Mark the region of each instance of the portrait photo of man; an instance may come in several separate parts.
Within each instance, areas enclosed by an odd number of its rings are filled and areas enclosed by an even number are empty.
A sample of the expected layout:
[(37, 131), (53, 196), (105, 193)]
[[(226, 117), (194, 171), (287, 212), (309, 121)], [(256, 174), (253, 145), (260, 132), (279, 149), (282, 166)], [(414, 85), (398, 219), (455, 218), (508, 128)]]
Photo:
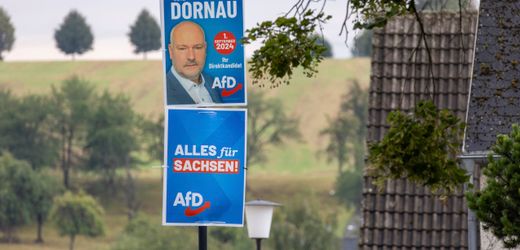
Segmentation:
[(213, 78), (207, 75), (202, 72), (205, 65), (207, 52), (207, 45), (204, 31), (200, 25), (191, 21), (183, 21), (174, 26), (171, 30), (170, 35), (170, 42), (168, 45), (168, 52), (172, 66), (166, 73), (166, 87), (167, 105), (177, 105), (181, 104), (188, 105), (201, 105), (218, 103), (222, 102), (218, 88), (212, 88)]

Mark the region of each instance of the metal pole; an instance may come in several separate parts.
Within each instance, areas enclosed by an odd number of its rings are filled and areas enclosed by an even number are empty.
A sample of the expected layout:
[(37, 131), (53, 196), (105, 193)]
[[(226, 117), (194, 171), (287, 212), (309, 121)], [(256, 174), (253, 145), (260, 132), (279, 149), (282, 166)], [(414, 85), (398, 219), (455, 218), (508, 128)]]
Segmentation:
[(262, 239), (261, 238), (257, 238), (256, 241), (256, 248), (257, 250), (261, 250), (261, 241)]
[[(479, 249), (479, 225), (478, 221), (474, 212), (468, 208), (468, 213), (467, 217), (468, 223), (468, 249), (471, 250), (475, 250)], [(470, 175), (470, 183), (474, 185), (474, 179), (475, 159), (463, 159), (463, 164), (466, 170)], [(467, 191), (467, 187), (465, 187), (465, 191)]]
[(207, 226), (200, 226), (198, 227), (199, 239), (199, 250), (207, 250)]

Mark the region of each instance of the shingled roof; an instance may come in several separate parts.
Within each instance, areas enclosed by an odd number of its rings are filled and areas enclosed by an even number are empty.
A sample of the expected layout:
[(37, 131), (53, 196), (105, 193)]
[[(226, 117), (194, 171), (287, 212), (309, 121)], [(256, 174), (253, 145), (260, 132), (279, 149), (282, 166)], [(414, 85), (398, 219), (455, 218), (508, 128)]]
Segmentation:
[[(397, 18), (387, 24), (385, 28), (374, 32), (373, 43), (372, 68), (369, 101), (368, 135), (367, 143), (381, 140), (387, 129), (386, 116), (390, 111), (398, 109), (408, 111), (420, 100), (432, 97), (438, 107), (452, 110), (463, 120), (465, 117), (472, 65), (474, 37), (476, 26), (476, 13), (467, 13), (462, 16), (462, 25), (458, 13), (429, 13), (422, 16), (433, 61), (431, 70), (426, 50), (421, 38), (419, 25), (413, 16)], [(467, 208), (462, 192), (452, 195), (443, 203), (426, 189), (412, 184), (403, 179), (388, 182), (382, 191), (377, 190), (370, 177), (365, 176), (364, 182), (362, 212), (363, 221), (360, 232), (360, 249), (468, 249)], [(417, 49), (419, 43), (423, 44)]]
[(467, 122), (466, 136), (464, 146), (465, 153), (474, 154), (488, 151), (496, 139), (497, 134), (508, 134), (511, 129), (511, 123), (520, 123), (520, 60), (519, 56), (520, 50), (520, 1), (507, 1), (481, 0), (478, 33), (476, 44), (475, 59)]

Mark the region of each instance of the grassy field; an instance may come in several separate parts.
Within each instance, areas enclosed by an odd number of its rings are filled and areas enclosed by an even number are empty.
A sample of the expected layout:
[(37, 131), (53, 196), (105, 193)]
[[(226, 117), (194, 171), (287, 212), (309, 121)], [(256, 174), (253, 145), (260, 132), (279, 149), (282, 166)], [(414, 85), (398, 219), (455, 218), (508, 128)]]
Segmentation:
[[(326, 126), (326, 117), (334, 115), (338, 110), (341, 96), (345, 94), (353, 80), (359, 81), (362, 86), (368, 86), (370, 65), (368, 59), (361, 59), (341, 60), (329, 59), (320, 64), (319, 73), (315, 78), (306, 78), (297, 70), (290, 85), (272, 89), (267, 88), (261, 89), (254, 86), (249, 86), (249, 90), (256, 91), (265, 91), (269, 97), (280, 99), (285, 107), (288, 113), (299, 118), (300, 122), (300, 130), (303, 136), (303, 143), (295, 144), (295, 147), (284, 148), (279, 151), (273, 151), (273, 160), (261, 167), (261, 169), (273, 169), (279, 171), (300, 172), (323, 165), (323, 161), (314, 160), (316, 151), (324, 148), (326, 141), (319, 136), (319, 131)], [(76, 75), (96, 86), (98, 91), (107, 90), (118, 93), (123, 93), (129, 96), (138, 112), (151, 116), (155, 116), (163, 112), (163, 92), (162, 63), (158, 61), (85, 61), (61, 62), (18, 62), (0, 63), (0, 88), (9, 88), (14, 94), (21, 95), (32, 93), (49, 93), (52, 86), (57, 86), (64, 80), (71, 76)], [(298, 149), (296, 154), (292, 154), (293, 149)]]
[[(351, 60), (327, 60), (322, 63), (316, 78), (306, 78), (297, 71), (291, 84), (274, 89), (260, 89), (249, 85), (249, 91), (265, 91), (270, 98), (280, 99), (288, 113), (300, 119), (300, 131), (303, 135), (302, 142), (292, 142), (282, 147), (270, 148), (268, 163), (251, 167), (247, 174), (248, 184), (247, 200), (259, 198), (281, 202), (288, 200), (296, 194), (306, 192), (316, 195), (322, 204), (331, 208), (340, 207), (330, 194), (337, 174), (336, 166), (325, 161), (323, 157), (318, 157), (320, 149), (324, 148), (326, 140), (319, 136), (319, 131), (326, 126), (326, 116), (332, 116), (337, 112), (342, 95), (345, 94), (353, 80), (359, 81), (362, 86), (368, 86), (369, 76), (369, 59), (355, 59)], [(107, 89), (112, 92), (125, 94), (129, 96), (138, 112), (151, 116), (155, 116), (163, 112), (163, 90), (162, 65), (160, 61), (78, 61), (74, 62), (20, 62), (0, 63), (0, 88), (7, 88), (17, 95), (49, 93), (52, 85), (57, 86), (66, 78), (76, 75), (92, 83), (100, 91)], [(80, 237), (76, 240), (76, 249), (109, 249), (111, 244), (120, 234), (127, 222), (122, 197), (98, 197), (106, 210), (105, 221), (108, 226), (107, 235), (98, 239), (91, 239)], [(159, 168), (144, 167), (137, 173), (139, 184), (139, 197), (143, 197), (141, 211), (160, 221), (162, 205), (162, 186)], [(23, 227), (19, 233), (22, 244), (0, 244), (0, 249), (14, 250), (29, 249), (68, 249), (68, 239), (60, 237), (54, 229), (47, 224), (44, 230), (45, 245), (36, 245), (32, 243), (35, 237), (35, 225)], [(351, 212), (341, 209), (339, 224), (345, 223)], [(75, 172), (74, 179), (80, 181), (88, 180), (92, 177), (81, 176)], [(87, 182), (87, 186), (95, 193), (97, 188)], [(341, 235), (341, 229), (336, 234)]]

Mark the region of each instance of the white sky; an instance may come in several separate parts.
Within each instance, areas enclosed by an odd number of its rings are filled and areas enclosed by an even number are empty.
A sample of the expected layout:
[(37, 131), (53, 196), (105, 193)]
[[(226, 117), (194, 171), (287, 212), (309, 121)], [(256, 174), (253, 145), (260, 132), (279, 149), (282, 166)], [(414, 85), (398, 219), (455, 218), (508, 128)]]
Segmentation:
[[(144, 8), (148, 9), (160, 24), (160, 0), (9, 0), (0, 0), (0, 5), (8, 12), (15, 27), (15, 35), (16, 39), (13, 49), (5, 55), (6, 61), (33, 60), (71, 60), (56, 48), (54, 38), (54, 32), (63, 21), (64, 17), (74, 8), (84, 15), (94, 34), (94, 41), (93, 50), (79, 56), (77, 60), (99, 60), (142, 59), (141, 55), (135, 55), (127, 35), (130, 25), (134, 22), (139, 12)], [(251, 28), (254, 24), (266, 20), (273, 20), (278, 16), (289, 10), (296, 0), (244, 0), (244, 7), (245, 29)], [(333, 17), (325, 27), (324, 33), (325, 37), (333, 46), (334, 57), (343, 58), (350, 56), (349, 49), (344, 43), (345, 35), (339, 36), (342, 21), (345, 15), (346, 0), (328, 0), (325, 12)], [(249, 57), (257, 46), (251, 45), (246, 48), (246, 56)], [(155, 59), (161, 59), (160, 52), (149, 53), (148, 58)], [(349, 41), (356, 35), (352, 31), (349, 36)]]

